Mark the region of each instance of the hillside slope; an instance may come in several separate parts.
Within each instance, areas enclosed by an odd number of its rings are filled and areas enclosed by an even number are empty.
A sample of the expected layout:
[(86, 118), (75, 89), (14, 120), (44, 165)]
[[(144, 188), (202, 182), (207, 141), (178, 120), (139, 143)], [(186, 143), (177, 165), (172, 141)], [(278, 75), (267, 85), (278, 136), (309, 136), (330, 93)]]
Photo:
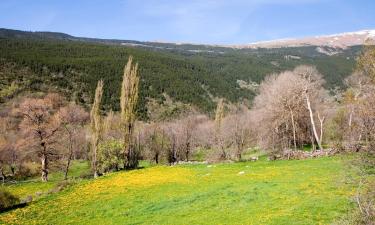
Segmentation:
[[(119, 40), (108, 40), (77, 38), (62, 33), (37, 33), (0, 29), (0, 36), (0, 89), (8, 89), (14, 81), (20, 91), (29, 90), (33, 91), (49, 88), (57, 89), (65, 93), (73, 99), (89, 105), (97, 80), (104, 79), (105, 83), (104, 103), (106, 109), (118, 110), (120, 83), (123, 67), (129, 55), (133, 55), (135, 60), (139, 62), (141, 78), (141, 95), (138, 107), (139, 114), (144, 118), (148, 117), (146, 104), (149, 99), (155, 99), (162, 103), (166, 94), (170, 96), (173, 100), (192, 105), (205, 112), (211, 112), (215, 107), (215, 98), (222, 97), (233, 103), (244, 100), (250, 104), (253, 97), (256, 93), (256, 88), (253, 84), (258, 84), (269, 74), (293, 68), (297, 65), (304, 64), (315, 65), (327, 81), (326, 88), (342, 87), (343, 78), (349, 75), (354, 70), (355, 58), (361, 49), (360, 45), (338, 50), (323, 46), (318, 50), (316, 46), (264, 49), (239, 49), (200, 45), (181, 45), (162, 43), (133, 42), (132, 47)], [(0, 95), (0, 101), (6, 101), (7, 95), (2, 99)], [(325, 54), (336, 50), (336, 54)], [(9, 72), (10, 66), (13, 72)]]

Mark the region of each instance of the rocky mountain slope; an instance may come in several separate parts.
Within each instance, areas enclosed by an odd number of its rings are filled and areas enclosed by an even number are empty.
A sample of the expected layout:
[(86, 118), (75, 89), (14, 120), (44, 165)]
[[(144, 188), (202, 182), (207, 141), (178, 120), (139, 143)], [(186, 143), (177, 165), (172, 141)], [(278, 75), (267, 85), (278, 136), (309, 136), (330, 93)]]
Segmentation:
[(296, 39), (284, 39), (268, 41), (261, 42), (251, 43), (247, 45), (233, 45), (233, 47), (238, 48), (273, 48), (290, 47), (313, 46), (325, 46), (335, 48), (339, 48), (344, 49), (351, 46), (361, 45), (365, 43), (366, 40), (375, 40), (375, 30), (362, 30), (364, 31), (341, 33), (342, 34), (325, 35), (312, 37), (308, 37)]

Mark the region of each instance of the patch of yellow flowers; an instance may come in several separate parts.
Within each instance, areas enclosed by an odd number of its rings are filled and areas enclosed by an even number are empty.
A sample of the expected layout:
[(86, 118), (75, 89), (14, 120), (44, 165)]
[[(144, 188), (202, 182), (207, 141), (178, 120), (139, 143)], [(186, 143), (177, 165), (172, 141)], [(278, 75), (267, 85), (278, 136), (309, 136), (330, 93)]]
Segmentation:
[(186, 168), (160, 166), (147, 169), (135, 170), (128, 172), (123, 172), (108, 174), (96, 180), (82, 183), (74, 187), (68, 192), (60, 195), (53, 201), (48, 201), (48, 206), (43, 202), (32, 207), (27, 207), (14, 210), (0, 217), (0, 224), (42, 224), (46, 221), (31, 220), (25, 221), (20, 219), (30, 216), (30, 213), (38, 211), (38, 214), (45, 213), (47, 217), (50, 210), (57, 211), (61, 213), (67, 213), (78, 208), (87, 201), (93, 201), (96, 199), (109, 199), (117, 196), (120, 194), (125, 193), (130, 189), (140, 189), (162, 184), (173, 183), (188, 183), (193, 182), (194, 173), (190, 170)]

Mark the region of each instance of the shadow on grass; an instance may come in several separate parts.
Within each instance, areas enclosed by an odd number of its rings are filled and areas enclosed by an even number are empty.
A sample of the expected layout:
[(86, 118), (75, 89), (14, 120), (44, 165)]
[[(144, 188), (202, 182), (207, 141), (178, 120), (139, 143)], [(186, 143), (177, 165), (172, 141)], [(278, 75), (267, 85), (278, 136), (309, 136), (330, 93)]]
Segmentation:
[(15, 209), (22, 208), (28, 205), (28, 203), (21, 203), (14, 205), (10, 207), (0, 210), (0, 213), (4, 213)]

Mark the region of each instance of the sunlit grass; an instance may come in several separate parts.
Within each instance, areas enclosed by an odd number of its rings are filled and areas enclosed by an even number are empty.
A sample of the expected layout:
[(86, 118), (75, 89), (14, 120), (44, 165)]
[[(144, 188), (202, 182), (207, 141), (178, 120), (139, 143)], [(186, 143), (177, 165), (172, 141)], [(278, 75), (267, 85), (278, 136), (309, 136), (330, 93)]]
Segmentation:
[[(22, 199), (28, 196), (32, 196), (34, 198), (38, 197), (42, 194), (47, 192), (54, 188), (58, 182), (62, 181), (64, 176), (63, 172), (54, 172), (49, 175), (49, 182), (41, 182), (40, 177), (36, 177), (25, 181), (22, 181), (12, 184), (5, 185), (5, 188)], [(89, 166), (88, 162), (84, 161), (73, 161), (69, 174), (69, 178), (77, 178), (81, 175), (85, 173), (89, 170)]]
[(0, 215), (0, 222), (11, 224), (329, 224), (347, 211), (351, 207), (350, 196), (354, 193), (351, 184), (345, 184), (344, 180), (346, 171), (342, 161), (339, 157), (294, 161), (282, 161), (270, 162), (266, 161), (208, 165), (158, 166), (133, 171), (112, 173), (95, 180), (84, 180), (70, 187), (59, 193), (49, 195), (34, 202), (29, 206), (11, 211)]

